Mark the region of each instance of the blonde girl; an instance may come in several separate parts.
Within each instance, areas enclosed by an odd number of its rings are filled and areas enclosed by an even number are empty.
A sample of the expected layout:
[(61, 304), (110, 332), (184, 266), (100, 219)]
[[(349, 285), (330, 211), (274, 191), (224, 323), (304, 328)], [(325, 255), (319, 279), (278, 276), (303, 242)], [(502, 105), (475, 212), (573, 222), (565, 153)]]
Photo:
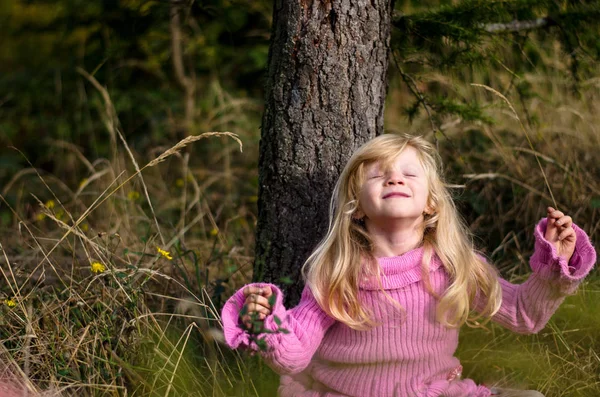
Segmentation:
[[(561, 212), (550, 207), (535, 229), (535, 251), (530, 260), (532, 275), (522, 285), (514, 285), (500, 278), (496, 269), (475, 252), (468, 229), (462, 222), (441, 175), (439, 156), (433, 146), (421, 137), (384, 135), (369, 141), (356, 151), (344, 169), (335, 187), (331, 202), (328, 233), (305, 263), (303, 273), (306, 284), (299, 304), (290, 310), (284, 309), (282, 292), (276, 285), (261, 283), (251, 284), (236, 292), (223, 307), (222, 317), (226, 342), (233, 348), (247, 348), (258, 351), (275, 371), (281, 374), (280, 396), (416, 396), (481, 397), (493, 395), (542, 396), (537, 392), (492, 389), (461, 377), (462, 368), (455, 355), (459, 329), (473, 311), (518, 333), (535, 333), (542, 329), (567, 294), (572, 293), (595, 264), (596, 255), (587, 235)], [(267, 349), (259, 349), (248, 330), (257, 320), (264, 331), (259, 337)]]

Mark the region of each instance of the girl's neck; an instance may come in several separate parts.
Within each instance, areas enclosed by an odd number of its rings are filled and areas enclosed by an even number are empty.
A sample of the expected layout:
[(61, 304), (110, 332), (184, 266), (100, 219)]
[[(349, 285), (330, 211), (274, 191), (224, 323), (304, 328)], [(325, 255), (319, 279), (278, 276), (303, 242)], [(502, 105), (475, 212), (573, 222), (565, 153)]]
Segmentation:
[(421, 221), (412, 222), (408, 224), (396, 224), (392, 221), (383, 225), (367, 221), (366, 226), (374, 247), (373, 255), (377, 258), (399, 256), (418, 247), (422, 244), (422, 240)]

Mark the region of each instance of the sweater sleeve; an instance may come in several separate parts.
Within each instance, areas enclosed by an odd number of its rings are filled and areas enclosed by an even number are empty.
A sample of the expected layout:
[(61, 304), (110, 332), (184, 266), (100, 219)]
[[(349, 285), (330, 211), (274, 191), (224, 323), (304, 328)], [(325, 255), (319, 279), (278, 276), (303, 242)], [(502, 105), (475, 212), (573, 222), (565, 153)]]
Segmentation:
[[(222, 311), (222, 319), (225, 339), (227, 344), (232, 348), (246, 348), (260, 353), (271, 368), (279, 374), (291, 374), (298, 373), (307, 367), (327, 330), (335, 322), (319, 307), (308, 285), (304, 289), (299, 304), (291, 310), (286, 310), (283, 304), (283, 294), (277, 286), (271, 284), (259, 283), (250, 285), (261, 287), (270, 286), (277, 297), (271, 313), (264, 321), (264, 328), (267, 332), (257, 336), (265, 341), (267, 349), (261, 351), (241, 323), (239, 315), (244, 303), (243, 289), (238, 290), (225, 304)], [(280, 325), (276, 324), (279, 319)]]
[[(535, 248), (534, 253), (530, 259), (530, 265), (533, 272), (525, 283), (519, 285), (513, 284), (503, 279), (499, 279), (502, 292), (502, 303), (498, 312), (492, 317), (493, 321), (515, 332), (527, 334), (540, 332), (567, 295), (574, 293), (578, 285), (593, 267), (596, 261), (596, 253), (586, 233), (577, 226), (573, 225), (577, 238), (575, 250), (568, 263), (565, 258), (559, 256), (554, 246), (544, 238), (547, 220), (543, 219), (535, 228)], [(483, 308), (486, 300), (478, 294), (475, 303), (475, 310)]]

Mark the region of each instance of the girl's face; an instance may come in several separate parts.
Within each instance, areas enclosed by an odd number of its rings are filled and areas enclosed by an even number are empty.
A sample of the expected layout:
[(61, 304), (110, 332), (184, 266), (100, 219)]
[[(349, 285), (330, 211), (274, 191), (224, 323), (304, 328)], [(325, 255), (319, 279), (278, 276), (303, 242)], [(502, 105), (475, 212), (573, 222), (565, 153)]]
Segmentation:
[(424, 211), (426, 211), (429, 193), (428, 178), (416, 151), (413, 147), (407, 146), (393, 161), (388, 170), (384, 170), (378, 162), (368, 165), (365, 169), (365, 180), (361, 188), (359, 199), (360, 206), (359, 215), (365, 215), (370, 222), (379, 223), (383, 226), (391, 220), (417, 220), (422, 217)]

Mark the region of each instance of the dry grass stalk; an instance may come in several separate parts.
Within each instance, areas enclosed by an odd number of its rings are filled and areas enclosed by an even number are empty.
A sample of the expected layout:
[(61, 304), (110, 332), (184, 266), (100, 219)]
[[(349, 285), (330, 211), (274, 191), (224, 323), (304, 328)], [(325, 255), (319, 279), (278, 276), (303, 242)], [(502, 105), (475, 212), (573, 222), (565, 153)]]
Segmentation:
[(519, 123), (522, 130), (529, 144), (531, 149), (534, 153), (537, 162), (549, 193), (555, 209), (559, 209), (545, 172), (538, 157), (532, 142), (523, 123), (519, 117), (515, 109), (511, 103), (503, 94), (492, 88), (486, 85), (481, 84), (471, 83), (471, 86), (479, 87), (491, 92), (495, 95), (499, 97), (508, 105), (515, 117)]
[(178, 152), (188, 145), (192, 143), (211, 136), (228, 136), (235, 140), (240, 146), (240, 151), (242, 151), (242, 143), (236, 134), (229, 132), (206, 132), (200, 135), (190, 136), (183, 139), (174, 146), (167, 150), (156, 158), (147, 164), (144, 168), (148, 167), (152, 167), (158, 164), (163, 161), (168, 157)]
[(463, 174), (463, 177), (467, 178), (471, 180), (487, 179), (491, 179), (500, 178), (508, 180), (534, 193), (542, 198), (547, 201), (551, 201), (552, 198), (535, 188), (523, 182), (522, 182), (515, 178), (499, 173), (481, 173), (479, 174)]
[(109, 133), (110, 138), (112, 147), (114, 152), (116, 152), (116, 128), (115, 121), (117, 120), (117, 116), (116, 111), (113, 106), (109, 95), (107, 90), (91, 75), (86, 71), (80, 67), (76, 67), (76, 71), (82, 75), (100, 92), (103, 97), (105, 105), (105, 113), (106, 115), (105, 124)]
[(139, 178), (156, 227), (163, 246), (165, 245), (165, 240), (163, 235), (150, 198), (147, 187), (145, 183), (139, 166), (119, 128), (120, 123), (115, 109), (108, 92), (97, 80), (82, 69), (78, 68), (78, 72), (82, 74), (100, 91), (105, 102), (105, 107), (106, 117), (108, 121), (107, 125), (112, 135), (117, 134), (127, 152)]
[(85, 166), (89, 172), (94, 173), (95, 169), (88, 159), (84, 156), (80, 149), (74, 144), (61, 140), (50, 140), (49, 138), (48, 142), (52, 145), (57, 147), (66, 149), (74, 153), (75, 155)]

